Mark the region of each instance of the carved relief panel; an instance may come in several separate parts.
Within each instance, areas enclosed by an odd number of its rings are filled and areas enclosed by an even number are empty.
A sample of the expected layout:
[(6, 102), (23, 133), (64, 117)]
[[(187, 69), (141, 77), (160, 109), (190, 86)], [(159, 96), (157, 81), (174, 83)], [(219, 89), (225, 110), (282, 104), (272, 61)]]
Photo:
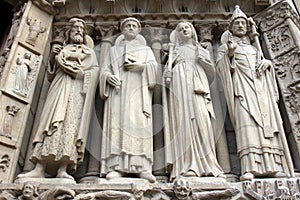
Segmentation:
[(33, 93), (37, 75), (38, 75), (40, 62), (40, 56), (36, 55), (37, 54), (32, 53), (21, 46), (18, 46), (13, 57), (8, 76), (5, 83), (5, 92), (9, 93), (17, 97), (26, 102), (28, 102), (31, 97)]
[[(0, 109), (0, 144), (1, 144), (3, 144), (12, 148), (17, 148), (17, 144), (19, 136), (19, 133), (22, 127), (25, 119), (24, 118), (24, 112), (27, 104), (23, 104), (15, 100), (10, 99), (10, 97), (5, 95), (4, 96), (5, 92), (0, 101), (1, 104)], [(0, 145), (0, 149), (1, 149), (1, 145)]]
[(290, 28), (288, 24), (282, 24), (282, 25), (270, 30), (265, 32), (264, 35), (264, 36), (267, 46), (271, 48), (271, 49), (270, 53), (272, 58), (276, 57), (289, 51), (294, 48), (296, 48), (296, 45), (293, 38)]
[(291, 179), (287, 180), (256, 180), (252, 182), (248, 181), (242, 182), (244, 194), (250, 199), (272, 200), (279, 199), (299, 199), (300, 192), (299, 189), (299, 181), (296, 179)]
[(26, 47), (33, 50), (34, 51), (38, 54), (43, 50), (44, 50), (46, 43), (45, 37), (49, 35), (52, 18), (46, 13), (44, 12), (40, 12), (38, 8), (36, 6), (32, 5), (29, 10), (27, 15), (25, 19), (26, 23), (21, 24), (23, 25), (21, 35), (22, 37), (19, 38), (19, 41)]
[(292, 154), (294, 161), (295, 168), (300, 170), (300, 101), (299, 103), (300, 96), (299, 91), (300, 93), (300, 63), (299, 53), (300, 45), (299, 39), (300, 31), (300, 18), (285, 0), (283, 2), (267, 9), (265, 13), (262, 13), (257, 16), (257, 20), (260, 24), (260, 28), (263, 34), (263, 40), (271, 60), (272, 60), (276, 72), (278, 83), (280, 88), (284, 106), (286, 113), (287, 119), (284, 119), (285, 127), (287, 127), (288, 139), (291, 144)]

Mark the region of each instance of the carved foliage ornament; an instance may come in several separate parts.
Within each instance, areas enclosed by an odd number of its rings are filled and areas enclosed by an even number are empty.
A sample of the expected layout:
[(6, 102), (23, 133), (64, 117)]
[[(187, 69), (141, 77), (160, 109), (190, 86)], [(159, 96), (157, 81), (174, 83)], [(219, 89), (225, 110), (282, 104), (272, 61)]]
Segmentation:
[(277, 27), (271, 30), (266, 32), (266, 38), (267, 36), (269, 46), (275, 56), (277, 56), (281, 54), (290, 50), (295, 47), (295, 46), (290, 29), (288, 25), (284, 25), (284, 26)]
[(276, 71), (277, 77), (281, 78), (281, 88), (287, 88), (282, 91), (284, 100), (289, 110), (288, 112), (295, 121), (292, 125), (293, 132), (296, 135), (297, 141), (300, 141), (300, 101), (299, 103), (300, 95), (300, 59), (297, 47), (295, 49), (289, 52), (282, 56), (277, 57), (274, 61), (275, 65), (274, 66)]
[(278, 25), (284, 22), (287, 18), (291, 18), (300, 29), (300, 20), (298, 16), (290, 6), (288, 2), (284, 1), (283, 1), (280, 6), (279, 8), (270, 8), (267, 12), (266, 18), (265, 16), (263, 19), (262, 17), (260, 26), (263, 31), (269, 30)]

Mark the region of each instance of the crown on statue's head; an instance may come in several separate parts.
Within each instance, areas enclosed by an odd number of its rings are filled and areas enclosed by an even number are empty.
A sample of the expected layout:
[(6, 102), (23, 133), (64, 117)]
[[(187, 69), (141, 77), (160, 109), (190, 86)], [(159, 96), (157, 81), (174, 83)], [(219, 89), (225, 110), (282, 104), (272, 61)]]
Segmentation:
[(248, 19), (245, 13), (241, 10), (239, 5), (236, 5), (235, 8), (235, 10), (234, 10), (231, 18), (231, 22), (238, 18), (243, 18), (247, 20), (248, 20)]

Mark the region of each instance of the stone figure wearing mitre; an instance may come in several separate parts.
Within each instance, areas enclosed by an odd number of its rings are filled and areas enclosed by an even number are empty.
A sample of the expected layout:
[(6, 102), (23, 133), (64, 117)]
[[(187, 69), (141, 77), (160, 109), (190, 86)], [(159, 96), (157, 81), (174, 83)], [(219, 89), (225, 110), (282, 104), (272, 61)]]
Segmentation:
[(116, 40), (114, 46), (110, 48), (108, 55), (101, 69), (100, 76), (100, 92), (101, 96), (105, 101), (101, 153), (101, 174), (108, 179), (118, 178), (132, 174), (138, 177), (154, 182), (155, 178), (152, 174), (153, 154), (152, 111), (152, 95), (154, 87), (156, 83), (157, 63), (152, 50), (147, 46), (144, 37), (138, 33), (141, 31), (141, 23), (135, 18), (130, 17), (123, 20), (120, 25), (122, 33)]
[[(283, 177), (293, 175), (293, 168), (283, 128), (282, 121), (278, 107), (278, 91), (276, 83), (274, 69), (270, 60), (265, 59), (260, 48), (259, 41), (253, 20), (249, 20), (237, 5), (231, 19), (230, 26), (230, 30), (223, 33), (221, 40), (222, 45), (218, 49), (217, 67), (224, 89), (225, 96), (227, 101), (229, 115), (235, 130), (236, 136), (238, 156), (241, 162), (241, 180), (248, 180), (257, 177)], [(254, 37), (255, 44), (251, 44), (248, 35), (251, 26)]]
[(46, 167), (56, 171), (46, 171), (50, 174), (56, 174), (56, 178), (61, 178), (74, 179), (70, 174), (75, 171), (78, 162), (82, 162), (89, 125), (93, 100), (97, 83), (99, 70), (95, 53), (93, 49), (93, 42), (86, 32), (86, 24), (84, 20), (77, 18), (72, 18), (69, 22), (69, 29), (66, 31), (64, 41), (53, 41), (51, 54), (50, 64), (48, 70), (48, 78), (51, 83), (40, 119), (38, 128), (33, 143), (33, 152), (31, 159), (35, 164), (35, 168), (31, 171), (27, 173), (18, 175), (18, 178), (41, 178), (45, 176)]

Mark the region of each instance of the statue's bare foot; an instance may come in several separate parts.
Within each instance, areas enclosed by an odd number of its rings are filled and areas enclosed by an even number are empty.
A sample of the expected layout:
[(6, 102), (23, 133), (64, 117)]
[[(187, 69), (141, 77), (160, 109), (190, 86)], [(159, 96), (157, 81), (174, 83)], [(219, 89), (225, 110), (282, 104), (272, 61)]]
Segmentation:
[(24, 178), (45, 178), (44, 173), (39, 170), (35, 169), (31, 171), (24, 174), (20, 174), (16, 177), (17, 179)]
[(283, 178), (287, 177), (287, 174), (283, 172), (279, 172), (275, 173), (274, 177), (277, 178)]
[(106, 179), (109, 180), (116, 178), (118, 178), (122, 177), (122, 173), (120, 172), (114, 171), (109, 172), (106, 176)]
[(196, 177), (197, 175), (193, 170), (189, 170), (182, 176), (187, 177)]
[(143, 172), (139, 174), (139, 176), (140, 178), (148, 180), (150, 183), (154, 183), (156, 180), (155, 176), (153, 176), (151, 172)]
[(64, 178), (73, 180), (75, 179), (64, 170), (59, 169), (57, 173), (56, 179), (57, 178)]
[(217, 175), (217, 177), (226, 179), (226, 175), (224, 173), (220, 173), (222, 174)]

